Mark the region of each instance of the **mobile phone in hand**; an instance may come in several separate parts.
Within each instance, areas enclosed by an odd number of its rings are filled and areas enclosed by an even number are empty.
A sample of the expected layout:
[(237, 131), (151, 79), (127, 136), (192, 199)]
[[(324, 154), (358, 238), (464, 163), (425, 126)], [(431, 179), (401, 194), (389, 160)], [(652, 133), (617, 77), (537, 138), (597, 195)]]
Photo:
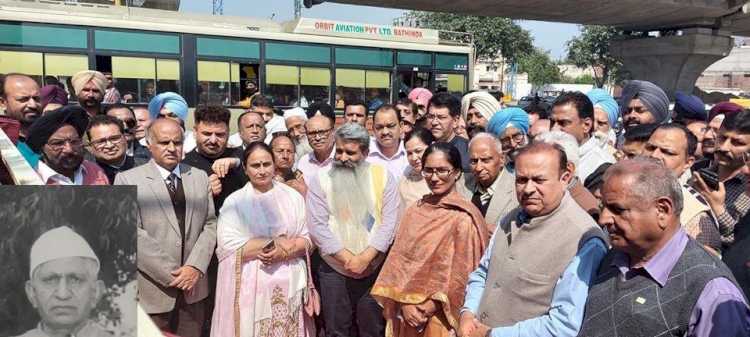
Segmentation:
[(275, 242), (274, 240), (270, 240), (262, 249), (262, 252), (267, 253), (271, 251), (275, 248)]
[(707, 168), (703, 168), (698, 171), (699, 174), (703, 180), (709, 188), (715, 191), (719, 189), (719, 178), (717, 173)]

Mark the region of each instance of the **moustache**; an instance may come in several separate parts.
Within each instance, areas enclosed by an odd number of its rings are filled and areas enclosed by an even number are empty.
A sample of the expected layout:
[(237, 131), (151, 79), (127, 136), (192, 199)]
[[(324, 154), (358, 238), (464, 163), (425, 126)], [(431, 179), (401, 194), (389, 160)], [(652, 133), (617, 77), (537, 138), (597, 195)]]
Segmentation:
[(341, 168), (347, 168), (354, 169), (358, 164), (358, 162), (347, 160), (343, 161), (339, 160), (334, 160), (334, 165)]

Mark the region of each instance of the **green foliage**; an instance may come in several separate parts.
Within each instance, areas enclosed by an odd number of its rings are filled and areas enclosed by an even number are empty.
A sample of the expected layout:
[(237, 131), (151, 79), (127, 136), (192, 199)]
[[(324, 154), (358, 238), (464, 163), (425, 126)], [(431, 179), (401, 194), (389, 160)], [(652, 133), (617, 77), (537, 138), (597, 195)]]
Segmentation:
[(536, 48), (532, 52), (521, 58), (518, 63), (519, 69), (518, 67), (519, 72), (526, 73), (528, 74), (528, 81), (536, 87), (540, 87), (546, 84), (559, 83), (562, 78), (562, 76), (555, 62), (551, 58), (549, 52)]
[(594, 85), (596, 84), (595, 80), (592, 76), (588, 74), (584, 74), (584, 75), (578, 77), (574, 79), (572, 83), (577, 84), (589, 84)]
[(609, 49), (610, 41), (616, 36), (621, 35), (621, 31), (615, 28), (605, 26), (585, 25), (581, 27), (581, 35), (570, 40), (566, 43), (568, 50), (568, 61), (579, 67), (584, 68), (592, 67), (596, 70), (593, 78), (595, 86), (600, 88), (618, 78), (614, 75), (619, 74), (619, 69), (623, 64), (609, 53)]
[(416, 23), (418, 27), (447, 31), (463, 32), (472, 34), (475, 42), (475, 59), (494, 59), (500, 52), (508, 63), (512, 63), (524, 55), (533, 52), (533, 39), (528, 31), (522, 28), (511, 19), (499, 17), (485, 17), (461, 15), (458, 14), (416, 11), (411, 11), (406, 13), (404, 17)]

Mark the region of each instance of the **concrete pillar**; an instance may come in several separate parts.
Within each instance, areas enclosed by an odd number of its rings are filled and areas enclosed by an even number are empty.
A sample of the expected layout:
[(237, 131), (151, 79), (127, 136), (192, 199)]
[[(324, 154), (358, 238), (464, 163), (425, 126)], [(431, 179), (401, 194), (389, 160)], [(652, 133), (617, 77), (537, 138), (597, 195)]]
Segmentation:
[(710, 29), (701, 28), (682, 29), (682, 35), (627, 39), (611, 41), (609, 52), (623, 61), (625, 69), (629, 71), (633, 79), (646, 80), (654, 83), (666, 91), (672, 100), (676, 91), (692, 93), (697, 79), (706, 68), (720, 59), (728, 55), (733, 46), (733, 37), (718, 34)]

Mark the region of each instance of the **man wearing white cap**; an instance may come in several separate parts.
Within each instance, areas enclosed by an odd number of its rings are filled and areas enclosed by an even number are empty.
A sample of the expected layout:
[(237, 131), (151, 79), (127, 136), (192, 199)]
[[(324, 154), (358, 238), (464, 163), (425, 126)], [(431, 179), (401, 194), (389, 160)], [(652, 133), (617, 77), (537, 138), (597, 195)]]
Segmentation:
[(36, 328), (28, 331), (19, 337), (39, 337), (62, 336), (91, 337), (111, 337), (111, 334), (89, 319), (94, 309), (105, 291), (104, 283), (98, 277), (100, 261), (85, 239), (68, 227), (62, 226), (43, 233), (32, 245), (30, 255), (29, 281), (25, 284), (25, 292), (31, 304), (38, 312), (41, 320)]
[(304, 109), (299, 107), (295, 107), (284, 111), (283, 117), (285, 121), (286, 127), (295, 144), (295, 163), (302, 157), (313, 151), (308, 142), (305, 128), (305, 124), (308, 118)]

